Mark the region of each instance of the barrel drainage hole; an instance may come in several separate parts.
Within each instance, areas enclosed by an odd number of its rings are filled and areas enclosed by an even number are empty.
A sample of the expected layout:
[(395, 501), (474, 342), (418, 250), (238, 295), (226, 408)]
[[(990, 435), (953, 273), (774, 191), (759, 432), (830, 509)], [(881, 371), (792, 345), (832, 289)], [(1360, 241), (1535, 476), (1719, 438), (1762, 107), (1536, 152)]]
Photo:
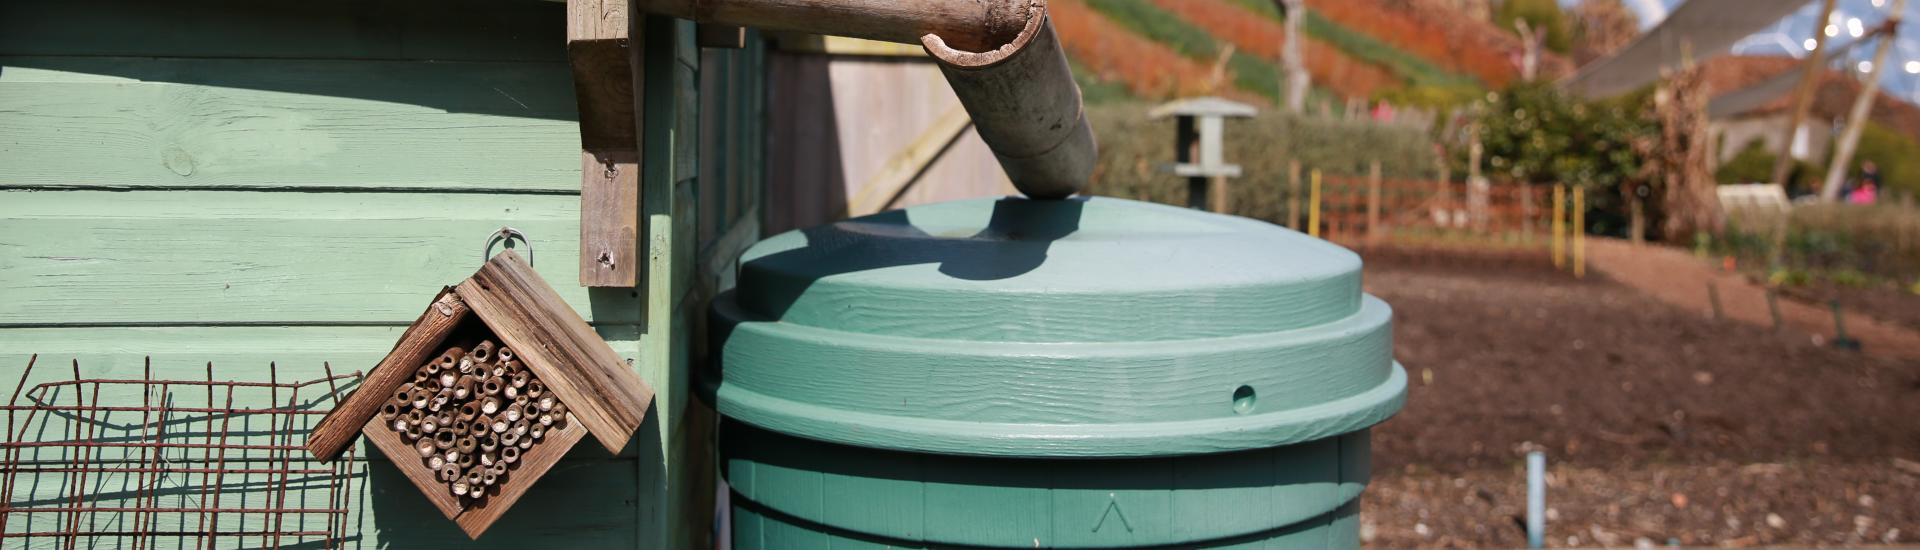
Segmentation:
[(1238, 414), (1246, 414), (1251, 412), (1255, 408), (1257, 396), (1254, 389), (1246, 385), (1242, 385), (1235, 390), (1233, 394), (1233, 409)]

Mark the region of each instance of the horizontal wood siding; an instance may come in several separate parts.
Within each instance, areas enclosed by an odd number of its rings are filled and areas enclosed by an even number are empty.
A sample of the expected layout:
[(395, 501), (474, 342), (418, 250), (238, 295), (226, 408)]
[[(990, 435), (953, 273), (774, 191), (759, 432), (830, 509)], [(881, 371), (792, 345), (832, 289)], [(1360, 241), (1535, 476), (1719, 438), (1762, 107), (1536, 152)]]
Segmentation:
[[(484, 236), (506, 224), (530, 235), (535, 267), (624, 359), (639, 364), (667, 331), (649, 329), (643, 289), (590, 290), (577, 287), (579, 144), (564, 44), (564, 5), (554, 2), (487, 0), (384, 2), (25, 0), (0, 4), (0, 373), (19, 373), (29, 354), (40, 353), (35, 381), (69, 378), (75, 358), (86, 375), (138, 378), (149, 355), (157, 378), (203, 379), (210, 361), (218, 379), (265, 379), (273, 361), (282, 380), (321, 378), (323, 361), (339, 373), (367, 369), (377, 362), (442, 285), (456, 283), (480, 266)], [(534, 547), (621, 547), (658, 538), (663, 524), (637, 525), (665, 508), (664, 470), (651, 474), (668, 440), (656, 428), (618, 456), (582, 445), (476, 544), (470, 542), (374, 451), (361, 446), (347, 529), (350, 547), (443, 548), (506, 544)], [(659, 389), (683, 378), (663, 367), (642, 374)], [(108, 395), (102, 400), (138, 405), (142, 395)], [(34, 487), (58, 491), (61, 479), (43, 476)], [(255, 396), (236, 404), (265, 407), (271, 399)], [(303, 390), (302, 402), (328, 399)], [(27, 548), (51, 547), (56, 541), (34, 541)], [(265, 428), (240, 439), (271, 437)], [(176, 395), (185, 404), (205, 396)]]

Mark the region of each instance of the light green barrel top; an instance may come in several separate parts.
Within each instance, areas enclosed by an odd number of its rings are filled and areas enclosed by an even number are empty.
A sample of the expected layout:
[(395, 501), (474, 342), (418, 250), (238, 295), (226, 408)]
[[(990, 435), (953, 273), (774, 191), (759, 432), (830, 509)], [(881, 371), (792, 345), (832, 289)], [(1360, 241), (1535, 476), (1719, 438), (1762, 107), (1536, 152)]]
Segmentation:
[(777, 235), (751, 248), (744, 257), (737, 289), (715, 299), (711, 324), (718, 371), (702, 373), (712, 401), (726, 418), (721, 439), (727, 477), (734, 490), (735, 543), (738, 548), (1123, 547), (1317, 548), (1357, 546), (1357, 497), (1369, 476), (1367, 429), (1401, 408), (1407, 375), (1391, 358), (1390, 308), (1361, 292), (1359, 257), (1343, 248), (1262, 222), (1128, 200), (1095, 198), (1059, 201), (971, 200), (915, 207)]
[(973, 199), (893, 211), (772, 237), (747, 251), (736, 291), (716, 299), (714, 322), (724, 379), (715, 399), (721, 414), (774, 431), (824, 441), (886, 449), (981, 456), (1076, 457), (1162, 456), (1267, 448), (1355, 431), (1379, 423), (1401, 407), (1406, 375), (1391, 360), (1390, 308), (1360, 292), (1360, 258), (1341, 247), (1268, 223), (1122, 199), (1094, 198), (1059, 201)]

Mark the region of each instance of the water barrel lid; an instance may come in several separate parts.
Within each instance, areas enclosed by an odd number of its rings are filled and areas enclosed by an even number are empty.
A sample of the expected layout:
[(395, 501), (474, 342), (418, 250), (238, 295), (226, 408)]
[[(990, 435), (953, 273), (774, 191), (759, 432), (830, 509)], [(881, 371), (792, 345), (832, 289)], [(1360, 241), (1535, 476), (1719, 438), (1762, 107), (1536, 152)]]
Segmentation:
[(736, 288), (715, 299), (711, 324), (720, 373), (703, 373), (721, 414), (759, 427), (811, 439), (896, 450), (988, 456), (1059, 457), (1165, 456), (1275, 447), (1365, 429), (1399, 410), (1407, 377), (1391, 356), (1390, 311), (1384, 303), (1360, 292), (1360, 258), (1344, 248), (1264, 222), (1124, 199), (1090, 198), (1050, 201), (1009, 198), (968, 200), (914, 207), (781, 234), (754, 245), (744, 256)]

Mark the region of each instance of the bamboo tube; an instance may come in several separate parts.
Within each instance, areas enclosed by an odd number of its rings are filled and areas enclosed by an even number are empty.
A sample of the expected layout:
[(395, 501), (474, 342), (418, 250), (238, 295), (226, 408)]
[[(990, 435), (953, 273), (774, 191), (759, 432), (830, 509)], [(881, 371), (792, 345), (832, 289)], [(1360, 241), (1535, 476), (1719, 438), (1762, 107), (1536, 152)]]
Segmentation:
[(503, 416), (506, 422), (512, 423), (520, 421), (524, 414), (523, 404), (515, 404), (508, 407)]
[(530, 427), (528, 434), (530, 440), (538, 440), (543, 438), (546, 429), (546, 425), (536, 425)]
[(523, 417), (520, 421), (516, 422), (507, 432), (517, 436), (525, 435), (528, 431), (532, 421), (531, 417)]
[(514, 386), (510, 384), (504, 386), (503, 391), (504, 398), (512, 399), (523, 398), (524, 394), (520, 393), (520, 389)]
[[(411, 426), (404, 417), (397, 417), (393, 420), (391, 425), (394, 431), (404, 434), (408, 431)], [(415, 434), (409, 437), (417, 437), (417, 431)]]
[(480, 401), (480, 412), (484, 415), (491, 415), (497, 413), (503, 406), (503, 402), (497, 398), (490, 396)]
[(498, 480), (498, 475), (490, 471), (483, 474), (482, 481), (484, 485), (491, 486), (495, 484)]
[(481, 453), (479, 456), (479, 464), (483, 466), (491, 466), (496, 463), (495, 455), (491, 453)]
[(496, 463), (490, 468), (490, 472), (498, 476), (503, 476), (507, 473), (507, 469), (505, 463)]
[(453, 481), (450, 489), (453, 495), (463, 497), (469, 495), (469, 487), (464, 480)]
[(497, 350), (496, 354), (499, 360), (504, 363), (509, 363), (515, 361), (515, 355), (511, 349), (505, 346), (500, 346)]
[(470, 422), (476, 418), (480, 412), (480, 404), (475, 402), (469, 401), (461, 405), (457, 411), (456, 418), (457, 420)]
[(502, 360), (501, 365), (508, 373), (517, 372), (521, 372), (526, 370), (523, 363), (519, 361), (506, 361)]
[(486, 452), (491, 452), (497, 449), (501, 440), (499, 435), (493, 434), (484, 434), (474, 437), (478, 442), (478, 446), (481, 451)]
[(516, 446), (518, 448), (524, 451), (528, 449), (532, 446), (534, 439), (521, 439)]
[(414, 445), (416, 450), (423, 459), (434, 455), (437, 449), (431, 440), (418, 440)]
[(495, 343), (489, 340), (485, 340), (474, 346), (474, 348), (468, 352), (468, 356), (472, 358), (477, 363), (486, 363), (491, 361), (496, 347)]
[(427, 392), (420, 388), (416, 388), (412, 393), (412, 404), (414, 409), (425, 409), (431, 397), (431, 393)]
[(410, 440), (422, 440), (423, 434), (416, 425), (409, 425), (402, 430), (401, 432), (403, 436)]
[(538, 403), (538, 408), (543, 412), (551, 411), (555, 404), (557, 404), (557, 400), (551, 396), (540, 397)]
[(399, 415), (400, 407), (398, 403), (394, 401), (390, 401), (382, 404), (379, 413), (382, 420), (390, 421), (394, 419)]
[(437, 472), (437, 479), (443, 482), (448, 482), (455, 481), (460, 475), (460, 468), (455, 464), (448, 463), (442, 466)]
[(450, 449), (454, 444), (457, 438), (456, 434), (450, 431), (442, 431), (434, 434), (433, 440), (437, 448), (444, 450)]
[(466, 420), (457, 420), (457, 418), (452, 426), (452, 430), (457, 434), (466, 434), (471, 432), (471, 422)]
[(522, 370), (512, 374), (512, 386), (516, 388), (524, 388), (529, 383), (530, 375), (527, 371)]
[(411, 410), (406, 413), (404, 417), (406, 422), (409, 427), (417, 427), (425, 418), (425, 413), (419, 410)]
[(435, 417), (428, 417), (423, 420), (419, 426), (419, 428), (422, 433), (431, 434), (436, 433), (439, 429), (440, 425)]
[(504, 384), (500, 377), (496, 375), (490, 376), (483, 381), (482, 390), (483, 395), (493, 396), (501, 393)]
[(469, 374), (461, 376), (456, 384), (455, 398), (466, 399), (473, 397), (480, 384), (480, 378)]
[(495, 433), (500, 433), (505, 432), (510, 425), (507, 421), (499, 417), (495, 417), (492, 423), (488, 425), (491, 431)]
[(442, 455), (446, 461), (457, 463), (463, 456), (467, 456), (456, 450), (451, 449), (445, 451)]
[(510, 429), (506, 432), (497, 435), (499, 444), (510, 448), (517, 443), (521, 436)]
[(535, 379), (529, 381), (527, 388), (525, 393), (532, 399), (539, 399), (543, 397), (546, 389), (544, 384)]
[(514, 397), (513, 404), (522, 408), (523, 412), (535, 408), (531, 401), (531, 399), (523, 393)]
[(503, 463), (510, 464), (517, 462), (520, 456), (520, 452), (519, 449), (510, 446), (505, 448), (500, 451), (500, 458)]
[(1077, 86), (1041, 0), (1030, 0), (1034, 10), (1022, 17), (1023, 29), (1010, 41), (994, 41), (988, 49), (961, 43), (949, 44), (947, 35), (928, 33), (918, 40), (939, 64), (942, 72), (973, 121), (974, 127), (1017, 189), (1034, 199), (1061, 199), (1079, 192), (1091, 177), (1097, 149)]
[(429, 457), (427, 463), (430, 469), (438, 470), (447, 463), (446, 459), (436, 454)]
[(474, 453), (478, 445), (475, 437), (469, 436), (458, 438), (455, 445), (455, 450), (463, 454), (469, 454)]
[(470, 468), (474, 466), (476, 462), (476, 456), (472, 454), (462, 454), (457, 457), (457, 464), (462, 468)]

